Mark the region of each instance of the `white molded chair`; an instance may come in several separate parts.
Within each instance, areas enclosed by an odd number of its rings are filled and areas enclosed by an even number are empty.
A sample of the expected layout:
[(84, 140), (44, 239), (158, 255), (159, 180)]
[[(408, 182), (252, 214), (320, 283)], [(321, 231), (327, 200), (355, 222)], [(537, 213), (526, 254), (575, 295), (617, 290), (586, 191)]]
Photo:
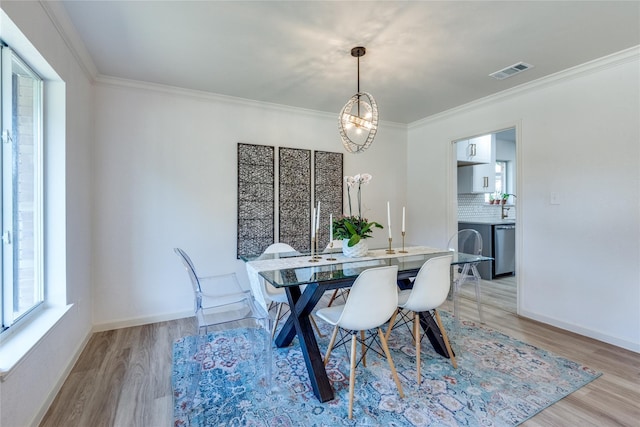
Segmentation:
[[(350, 332), (351, 338), (349, 395), (349, 419), (352, 419), (356, 361), (356, 347), (358, 340), (363, 347), (362, 361), (366, 367), (366, 350), (375, 338), (375, 333), (369, 337), (369, 344), (366, 343), (364, 332), (371, 329), (377, 329), (377, 335), (392, 372), (400, 397), (405, 397), (384, 335), (380, 326), (387, 322), (396, 309), (398, 300), (397, 283), (397, 266), (385, 266), (366, 270), (361, 273), (352, 285), (351, 290), (344, 305), (337, 305), (320, 309), (316, 312), (317, 316), (334, 326), (333, 332), (324, 359), (324, 364), (327, 364), (339, 330), (341, 328)], [(360, 331), (360, 339), (356, 334)], [(346, 344), (342, 339), (341, 343)]]
[[(282, 315), (283, 304), (288, 304), (286, 293), (284, 288), (277, 288), (264, 280), (264, 278), (260, 277), (261, 289), (266, 302), (270, 309), (274, 303), (276, 306), (276, 314), (271, 333), (271, 337), (273, 340), (277, 326)], [(265, 249), (263, 254), (267, 254), (291, 252), (295, 252), (295, 249), (289, 245), (284, 243), (274, 243)]]
[[(387, 338), (393, 328), (409, 323), (413, 320), (412, 335), (415, 343), (417, 378), (417, 383), (421, 383), (420, 345), (422, 337), (419, 312), (432, 312), (439, 327), (446, 348), (454, 367), (457, 368), (457, 363), (437, 309), (446, 299), (450, 289), (450, 267), (454, 255), (446, 255), (432, 258), (426, 261), (420, 269), (414, 281), (412, 289), (401, 290), (398, 295), (398, 308), (392, 317), (386, 334)], [(399, 311), (406, 320), (396, 325), (395, 320)], [(413, 313), (412, 319), (405, 316), (400, 310), (407, 310)]]
[[(473, 283), (475, 286), (476, 299), (480, 322), (484, 324), (484, 320), (481, 302), (481, 278), (477, 268), (478, 263), (468, 263), (454, 266), (452, 279), (453, 287), (454, 313), (457, 322), (458, 318), (458, 303), (459, 291), (464, 284)], [(464, 229), (459, 231), (449, 240), (448, 247), (451, 251), (478, 255), (482, 255), (483, 244), (482, 237), (478, 231), (471, 229)]]
[[(284, 304), (288, 305), (288, 299), (284, 288), (276, 288), (261, 277), (259, 278), (263, 295), (269, 309), (274, 303), (276, 306), (276, 313), (271, 332), (271, 338), (273, 339), (279, 322), (283, 315), (282, 310)], [(288, 253), (289, 252), (293, 253), (297, 251), (289, 245), (284, 243), (275, 243), (268, 246), (262, 254)], [(311, 322), (319, 336), (323, 336), (320, 331), (312, 316), (310, 318)], [(304, 291), (304, 287), (302, 287), (301, 291)]]

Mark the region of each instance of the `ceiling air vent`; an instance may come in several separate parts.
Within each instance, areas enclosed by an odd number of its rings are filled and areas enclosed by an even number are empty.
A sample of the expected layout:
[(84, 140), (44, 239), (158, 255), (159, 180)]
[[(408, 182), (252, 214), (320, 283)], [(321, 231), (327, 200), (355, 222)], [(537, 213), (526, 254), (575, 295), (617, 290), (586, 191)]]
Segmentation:
[(523, 62), (520, 62), (490, 74), (489, 76), (493, 77), (498, 80), (502, 80), (522, 72), (531, 68), (534, 66)]

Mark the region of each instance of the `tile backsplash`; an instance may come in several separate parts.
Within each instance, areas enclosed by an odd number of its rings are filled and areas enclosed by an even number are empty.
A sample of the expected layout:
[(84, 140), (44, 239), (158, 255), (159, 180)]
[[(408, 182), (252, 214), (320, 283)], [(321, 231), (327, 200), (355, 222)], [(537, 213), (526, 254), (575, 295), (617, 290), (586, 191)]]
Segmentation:
[[(458, 194), (458, 220), (467, 221), (480, 220), (484, 221), (501, 220), (501, 209), (499, 205), (491, 205), (484, 201), (484, 194)], [(516, 220), (516, 207), (513, 205), (507, 205), (508, 209), (508, 219)]]

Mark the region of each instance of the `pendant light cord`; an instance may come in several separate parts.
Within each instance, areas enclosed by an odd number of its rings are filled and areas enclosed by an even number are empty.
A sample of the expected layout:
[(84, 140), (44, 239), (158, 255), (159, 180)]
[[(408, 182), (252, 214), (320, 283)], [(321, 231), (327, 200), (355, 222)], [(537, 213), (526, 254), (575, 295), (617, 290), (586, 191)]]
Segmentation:
[(359, 74), (360, 70), (359, 61), (360, 57), (358, 55), (357, 60), (357, 92), (358, 96), (357, 109), (358, 116), (360, 119), (360, 89)]

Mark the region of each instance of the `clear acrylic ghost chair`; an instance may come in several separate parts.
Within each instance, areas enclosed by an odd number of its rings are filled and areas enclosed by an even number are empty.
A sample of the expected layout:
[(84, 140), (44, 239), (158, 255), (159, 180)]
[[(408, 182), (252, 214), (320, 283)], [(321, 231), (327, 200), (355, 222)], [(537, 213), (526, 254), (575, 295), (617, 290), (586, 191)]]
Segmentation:
[[(271, 338), (273, 339), (279, 322), (283, 316), (282, 310), (284, 305), (288, 305), (288, 299), (284, 288), (277, 288), (272, 285), (260, 277), (260, 286), (266, 303), (269, 309), (274, 305), (276, 306), (276, 313), (271, 332)], [(287, 253), (296, 253), (295, 249), (289, 245), (284, 243), (274, 243), (265, 249), (264, 254)], [(313, 317), (310, 317), (311, 321), (319, 336), (323, 336), (320, 332), (318, 327)]]
[[(481, 278), (477, 268), (478, 263), (466, 263), (466, 264), (454, 266), (452, 279), (453, 287), (454, 315), (457, 322), (459, 318), (458, 311), (458, 302), (459, 292), (462, 286), (468, 283), (473, 283), (475, 287), (476, 299), (480, 322), (484, 324), (484, 320), (481, 302)], [(454, 234), (449, 241), (448, 248), (455, 253), (459, 252), (476, 255), (482, 255), (483, 244), (482, 237), (478, 231), (471, 229), (463, 229)]]
[[(320, 318), (331, 324), (334, 328), (324, 359), (326, 367), (334, 345), (345, 345), (350, 337), (342, 334), (341, 339), (335, 344), (337, 335), (339, 330), (347, 330), (351, 338), (350, 365), (349, 396), (349, 419), (353, 418), (353, 399), (354, 395), (357, 342), (361, 343), (363, 353), (360, 360), (366, 366), (366, 349), (382, 354), (370, 346), (375, 342), (381, 347), (388, 362), (400, 396), (405, 397), (392, 359), (390, 354), (385, 336), (382, 331), (381, 326), (387, 322), (397, 308), (398, 297), (397, 282), (397, 266), (386, 266), (363, 270), (353, 284), (345, 304), (319, 309), (315, 314)], [(365, 338), (365, 332), (376, 328), (378, 341), (374, 332)]]
[(175, 252), (179, 257), (188, 273), (194, 294), (194, 308), (199, 334), (206, 334), (210, 330), (225, 329), (225, 324), (237, 322), (243, 319), (265, 319), (269, 318), (264, 311), (255, 301), (250, 291), (242, 290), (235, 273), (226, 274), (204, 277), (197, 274), (194, 264), (184, 250), (175, 247)]
[[(387, 339), (392, 329), (413, 322), (412, 335), (415, 343), (417, 378), (417, 383), (421, 384), (421, 372), (420, 349), (421, 337), (427, 331), (421, 332), (419, 312), (428, 313), (434, 317), (439, 328), (446, 348), (454, 367), (457, 368), (457, 364), (439, 314), (437, 308), (443, 304), (447, 297), (450, 289), (450, 270), (453, 254), (431, 258), (426, 261), (420, 269), (414, 281), (412, 289), (401, 290), (398, 295), (398, 307), (391, 319), (386, 335)], [(402, 320), (395, 323), (396, 315), (401, 314)], [(413, 315), (409, 316), (403, 311), (410, 311)]]
[[(204, 277), (197, 274), (194, 264), (184, 250), (174, 247), (174, 252), (178, 255), (188, 274), (194, 293), (194, 310), (197, 323), (198, 333), (192, 340), (191, 372), (193, 383), (190, 393), (195, 393), (191, 397), (192, 404), (198, 401), (196, 395), (202, 366), (197, 355), (205, 349), (210, 338), (207, 334), (241, 328), (245, 331), (247, 339), (251, 341), (251, 351), (256, 360), (255, 366), (263, 369), (257, 369), (253, 377), (259, 385), (266, 386), (267, 390), (271, 390), (272, 356), (272, 349), (270, 337), (271, 321), (267, 313), (255, 300), (251, 292), (242, 289), (234, 273)], [(191, 412), (195, 413), (198, 404), (194, 404)]]

